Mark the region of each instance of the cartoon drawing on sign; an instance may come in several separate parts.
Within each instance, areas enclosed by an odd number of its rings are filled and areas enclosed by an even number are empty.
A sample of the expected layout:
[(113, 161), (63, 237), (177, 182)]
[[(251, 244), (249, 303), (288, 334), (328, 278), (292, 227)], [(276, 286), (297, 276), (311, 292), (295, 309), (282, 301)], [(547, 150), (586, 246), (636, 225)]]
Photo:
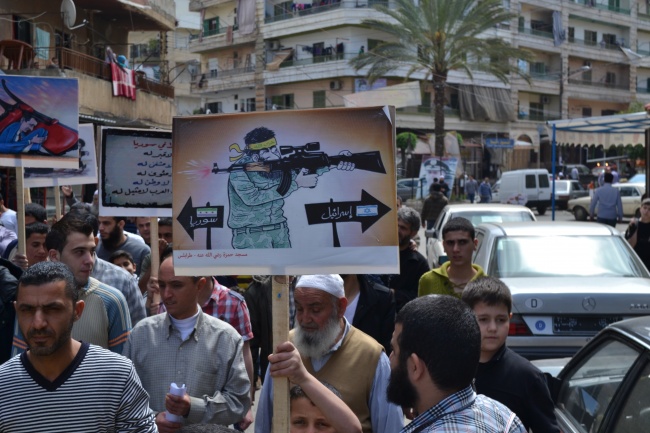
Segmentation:
[[(63, 124), (57, 119), (52, 118), (38, 111), (25, 102), (9, 89), (7, 79), (2, 79), (1, 83), (5, 94), (16, 102), (11, 104), (0, 97), (0, 105), (4, 110), (0, 116), (0, 153), (13, 154), (19, 154), (26, 153), (39, 155), (58, 156), (78, 149), (78, 134), (76, 130)], [(31, 77), (20, 77), (24, 79), (32, 79), (34, 84), (31, 86), (32, 100), (51, 99), (49, 94), (44, 94), (52, 87), (44, 84), (45, 80), (39, 82)], [(39, 88), (39, 83), (43, 88), (39, 90), (34, 90)]]
[(316, 188), (319, 177), (333, 168), (344, 171), (351, 171), (357, 169), (382, 173), (386, 172), (379, 152), (366, 152), (354, 154), (347, 150), (340, 151), (338, 155), (330, 156), (320, 150), (320, 142), (311, 142), (301, 146), (280, 146), (277, 141), (275, 132), (265, 127), (257, 127), (244, 136), (245, 147), (243, 151), (235, 142), (229, 149), (237, 154), (229, 159), (236, 162), (228, 168), (222, 170), (215, 163), (212, 173), (229, 173), (228, 188), (229, 212), (227, 225), (232, 231), (232, 247), (236, 249), (261, 248), (291, 248), (290, 234), (284, 210), (284, 200), (300, 188)]

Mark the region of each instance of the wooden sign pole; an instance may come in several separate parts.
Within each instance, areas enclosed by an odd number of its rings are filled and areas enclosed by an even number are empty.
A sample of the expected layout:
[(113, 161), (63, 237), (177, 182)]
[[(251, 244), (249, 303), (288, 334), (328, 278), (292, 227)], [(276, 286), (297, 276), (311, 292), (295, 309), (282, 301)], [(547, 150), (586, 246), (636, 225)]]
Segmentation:
[(55, 221), (59, 221), (60, 220), (62, 216), (61, 197), (62, 192), (59, 183), (58, 178), (55, 178), (54, 183), (53, 191), (54, 191), (55, 213)]
[[(272, 280), (272, 306), (273, 328), (273, 347), (288, 340), (289, 334), (289, 276), (274, 276)], [(289, 422), (290, 418), (289, 383), (287, 377), (277, 377), (273, 379), (273, 415), (272, 432), (279, 433), (284, 433), (289, 431)]]
[(16, 167), (16, 188), (17, 206), (16, 211), (17, 215), (17, 228), (18, 242), (17, 246), (18, 248), (17, 252), (20, 254), (25, 255), (26, 251), (25, 218), (25, 195), (30, 193), (24, 189), (24, 167)]
[[(160, 255), (158, 239), (159, 238), (158, 221), (158, 217), (150, 217), (150, 239), (151, 255), (150, 278), (152, 277), (157, 279), (158, 278), (160, 262)], [(151, 299), (151, 303), (157, 305), (161, 303), (161, 298), (159, 293), (155, 293)]]

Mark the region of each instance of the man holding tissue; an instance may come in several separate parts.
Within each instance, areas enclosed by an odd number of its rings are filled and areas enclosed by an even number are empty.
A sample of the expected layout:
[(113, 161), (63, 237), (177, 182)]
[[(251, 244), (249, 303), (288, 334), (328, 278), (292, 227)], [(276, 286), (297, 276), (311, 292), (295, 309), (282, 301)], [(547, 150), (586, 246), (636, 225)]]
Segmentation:
[[(146, 391), (150, 394), (150, 407), (157, 413), (156, 423), (161, 433), (176, 432), (185, 424), (211, 424), (230, 425), (241, 420), (250, 407), (250, 385), (242, 353), (243, 342), (241, 336), (227, 323), (203, 313), (198, 303), (198, 295), (205, 282), (203, 277), (175, 276), (171, 255), (162, 258), (158, 278), (159, 292), (167, 312), (144, 319), (134, 328), (124, 348), (123, 355), (131, 359)], [(185, 384), (185, 391), (179, 390)]]

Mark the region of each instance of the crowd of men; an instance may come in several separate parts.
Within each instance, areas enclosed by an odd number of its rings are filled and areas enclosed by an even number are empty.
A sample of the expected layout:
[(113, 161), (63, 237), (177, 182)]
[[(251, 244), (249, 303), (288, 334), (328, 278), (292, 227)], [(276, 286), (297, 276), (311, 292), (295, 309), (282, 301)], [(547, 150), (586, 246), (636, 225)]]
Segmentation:
[[(243, 295), (219, 282), (230, 280), (223, 276), (177, 276), (173, 268), (171, 219), (160, 219), (160, 240), (152, 239), (148, 217), (131, 221), (139, 234), (128, 231), (128, 219), (97, 216), (93, 207), (73, 205), (72, 210), (50, 226), (43, 208), (32, 204), (26, 208), (26, 254), (17, 254), (15, 244), (0, 261), (0, 363), (0, 432), (68, 431), (171, 432), (246, 430), (255, 421), (255, 433), (271, 433), (273, 421), (273, 381), (268, 378), (288, 377), (290, 382), (290, 432), (379, 433), (453, 431), (484, 432), (559, 432), (544, 374), (505, 346), (512, 305), (509, 289), (470, 261), (477, 244), (472, 223), (462, 218), (452, 219), (442, 230), (443, 245), (450, 261), (432, 271), (413, 240), (425, 220), (413, 209), (401, 206), (397, 209), (400, 273), (392, 275), (297, 275), (290, 284), (290, 341), (272, 341), (271, 276), (256, 276)], [(151, 275), (151, 247), (161, 252), (159, 275)], [(259, 401), (254, 401), (258, 379), (261, 384)]]

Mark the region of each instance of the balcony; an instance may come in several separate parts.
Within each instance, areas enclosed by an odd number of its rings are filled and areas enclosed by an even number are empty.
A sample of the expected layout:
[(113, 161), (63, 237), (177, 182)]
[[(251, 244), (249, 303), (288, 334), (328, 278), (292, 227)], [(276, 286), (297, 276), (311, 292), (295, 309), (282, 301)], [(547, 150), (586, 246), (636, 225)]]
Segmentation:
[(529, 28), (525, 28), (519, 27), (518, 32), (521, 34), (530, 35), (543, 38), (549, 39), (553, 39), (553, 33), (547, 31), (537, 30)]
[(573, 38), (568, 38), (569, 43), (581, 46), (597, 49), (605, 49), (615, 51), (620, 51), (621, 44), (615, 44), (607, 43), (604, 41), (599, 42), (584, 40)]
[(631, 11), (629, 8), (618, 7), (614, 5), (599, 3), (598, 0), (574, 0), (574, 2), (580, 4), (600, 10), (608, 11), (628, 15), (630, 15)]
[[(72, 70), (80, 73), (111, 82), (111, 73), (109, 65), (104, 61), (88, 55), (72, 50), (64, 48), (59, 48), (60, 62), (61, 68), (65, 70)], [(174, 90), (173, 86), (150, 80), (140, 74), (136, 74), (136, 89), (159, 96), (172, 99), (174, 98)]]
[(206, 74), (197, 82), (191, 84), (191, 94), (199, 94), (248, 87), (255, 87), (255, 66), (245, 66), (247, 67), (226, 69), (213, 71), (211, 76)]
[(518, 115), (518, 120), (527, 121), (542, 122), (546, 121), (559, 120), (561, 117), (557, 114), (535, 113), (528, 114), (520, 113)]
[(206, 9), (210, 7), (228, 3), (235, 2), (235, 0), (191, 0), (189, 6), (189, 10), (195, 12), (199, 12), (203, 9)]
[(372, 8), (377, 5), (389, 7), (389, 2), (384, 0), (324, 0), (322, 1), (314, 1), (314, 3), (308, 7), (301, 9), (295, 4), (294, 5), (295, 9), (288, 13), (265, 17), (265, 23), (270, 23), (322, 13), (341, 8)]
[(348, 53), (349, 54), (341, 53), (327, 55), (315, 56), (303, 59), (295, 60), (286, 60), (280, 64), (280, 68), (284, 68), (298, 66), (308, 65), (320, 63), (325, 63), (344, 60), (349, 60), (358, 56), (358, 54)]
[[(398, 108), (396, 110), (397, 113), (426, 115), (432, 117), (434, 116), (435, 112), (435, 107), (431, 106), (414, 106)], [(450, 117), (454, 117), (458, 118), (460, 115), (460, 110), (449, 107), (444, 107), (445, 118)]]
[[(173, 0), (81, 0), (75, 0), (78, 18), (84, 10), (83, 16), (94, 17), (110, 17), (110, 20), (119, 23), (124, 23), (124, 27), (129, 30), (156, 31), (169, 31), (175, 29), (175, 4)], [(41, 2), (54, 4), (57, 2)], [(17, 7), (20, 2), (15, 2)], [(35, 2), (26, 2), (31, 4)]]
[(198, 53), (221, 48), (245, 44), (254, 43), (257, 37), (257, 31), (246, 35), (241, 35), (237, 26), (234, 26), (230, 40), (228, 40), (228, 26), (223, 26), (218, 29), (213, 30), (203, 34), (203, 38), (199, 42), (199, 36), (192, 35), (190, 38), (189, 51), (193, 53)]
[(578, 79), (569, 79), (569, 84), (574, 85), (595, 87), (609, 89), (614, 89), (625, 90), (629, 91), (630, 87), (629, 84), (622, 84), (590, 81)]

